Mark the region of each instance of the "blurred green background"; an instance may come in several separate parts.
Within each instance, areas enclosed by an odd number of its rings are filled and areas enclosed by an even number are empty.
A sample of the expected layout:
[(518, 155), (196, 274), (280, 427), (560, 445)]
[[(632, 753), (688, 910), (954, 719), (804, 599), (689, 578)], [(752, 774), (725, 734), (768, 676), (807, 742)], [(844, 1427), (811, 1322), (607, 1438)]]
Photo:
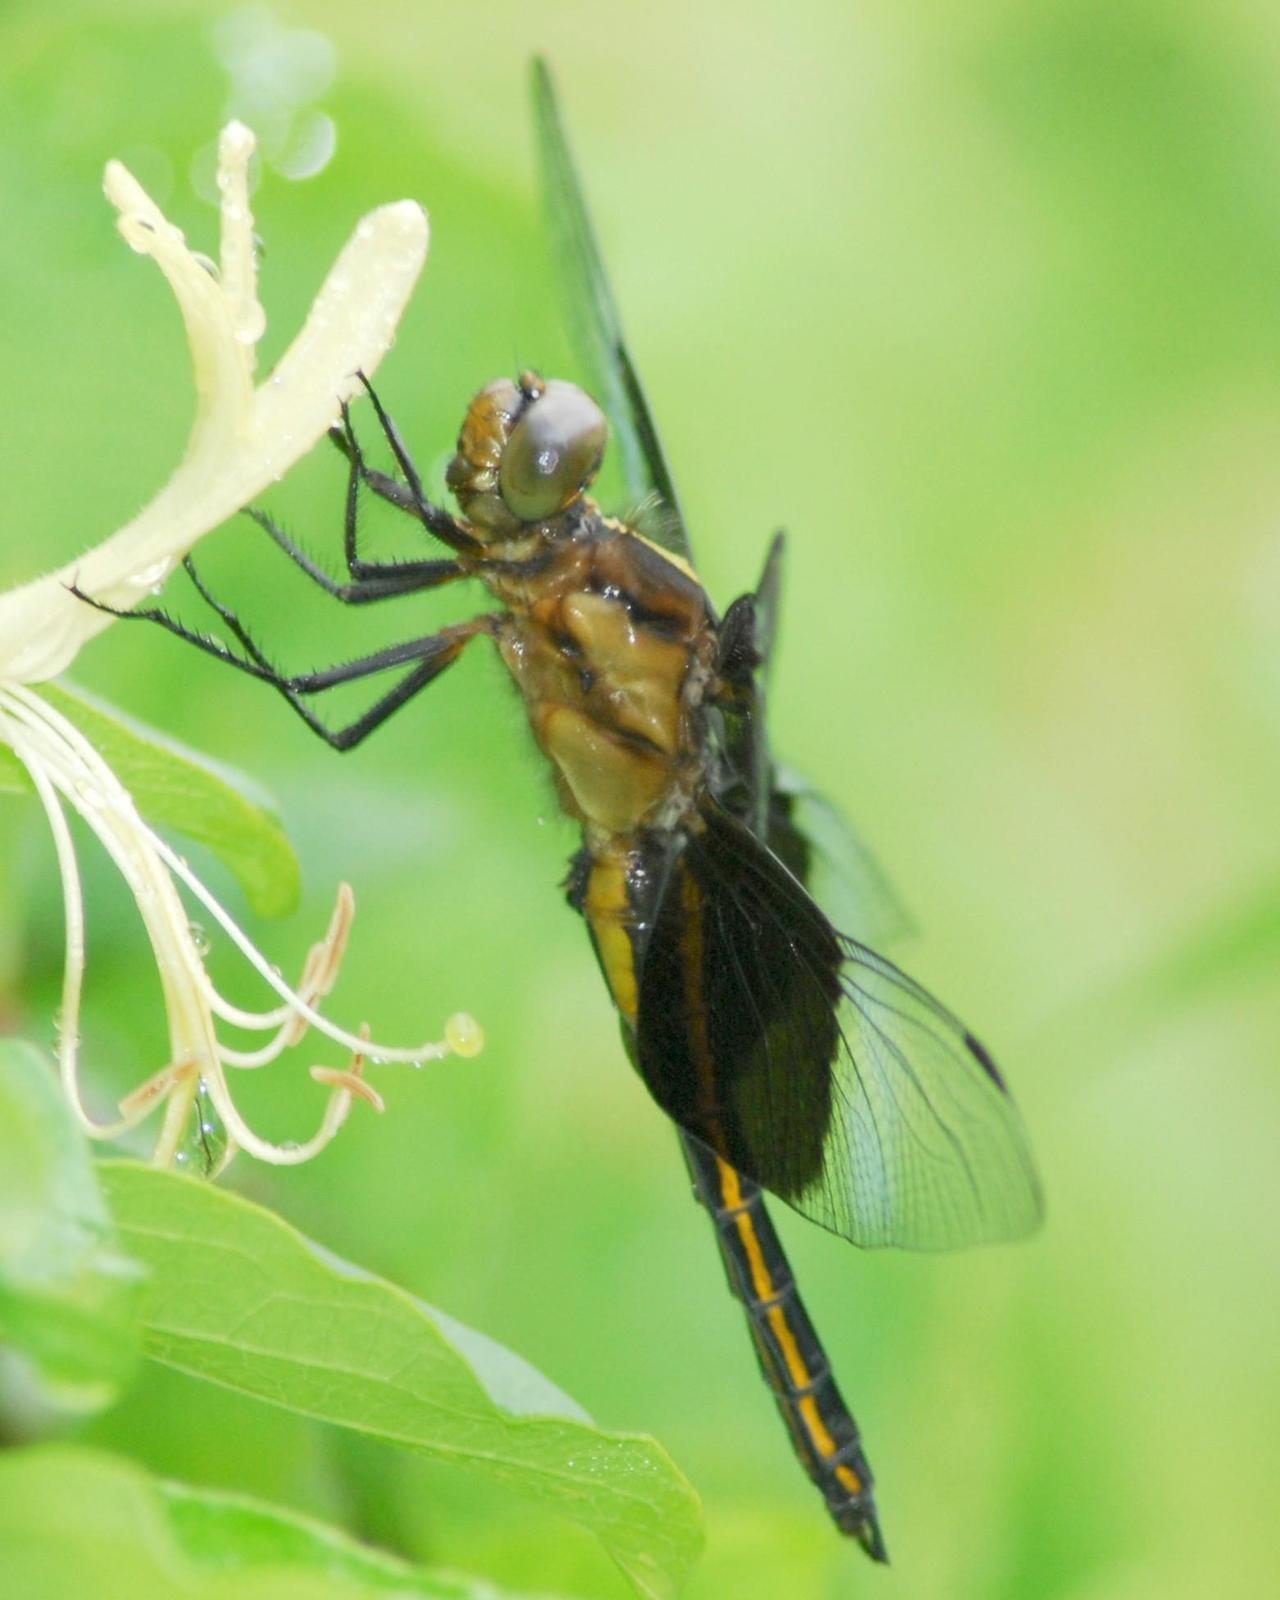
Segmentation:
[[(303, 853), (309, 900), (299, 917), (257, 933), (292, 969), (346, 876), (361, 907), (334, 1013), (408, 1041), (467, 1007), (490, 1037), (480, 1060), (382, 1079), (389, 1116), (360, 1115), (319, 1163), (291, 1173), (238, 1164), (230, 1179), (316, 1237), (518, 1349), (610, 1426), (658, 1435), (705, 1496), (709, 1546), (691, 1596), (1172, 1597), (1274, 1593), (1278, 1313), (1276, 1139), (1280, 1053), (1280, 11), (1268, 0), (977, 0), (973, 5), (795, 0), (785, 5), (304, 4), (245, 14), (198, 3), (8, 4), (0, 12), (0, 370), (4, 370), (2, 583), (29, 576), (105, 536), (145, 501), (180, 456), (192, 404), (178, 317), (156, 271), (119, 242), (99, 186), (104, 159), (121, 156), (201, 248), (216, 247), (207, 149), (228, 112), (283, 129), (250, 69), (293, 98), (283, 166), (338, 135), (334, 158), (304, 182), (265, 167), (256, 199), (270, 359), (286, 344), (342, 239), (374, 203), (411, 194), (431, 209), (433, 253), (379, 387), (425, 466), (438, 475), (471, 392), (497, 374), (567, 362), (533, 173), (525, 65), (535, 48), (552, 59), (632, 340), (683, 489), (704, 580), (721, 605), (750, 584), (775, 526), (793, 535), (773, 710), (776, 740), (864, 829), (922, 930), (899, 957), (970, 1019), (1009, 1071), (1043, 1165), (1050, 1220), (1027, 1246), (940, 1259), (864, 1255), (783, 1217), (797, 1272), (866, 1435), (894, 1567), (878, 1573), (833, 1534), (774, 1417), (669, 1131), (625, 1063), (584, 932), (556, 891), (572, 843), (499, 665), (478, 651), (357, 755), (334, 757), (265, 692), (145, 629), (115, 628), (80, 657), (75, 680), (269, 784)], [(187, 1481), (236, 1486), (329, 1517), (414, 1556), (566, 1594), (620, 1596), (624, 1585), (584, 1536), (417, 1463), (156, 1370), (86, 1435)], [(286, 664), (322, 664), (466, 613), (474, 596), (421, 597), (352, 618), (318, 597), (242, 523), (209, 544), (201, 564)], [(48, 1040), (60, 972), (60, 914), (50, 848), (29, 805), (0, 808), (0, 1024)], [(162, 1023), (132, 906), (86, 853), (93, 897), (87, 1049), (103, 1099), (163, 1061)], [(321, 449), (268, 502), (312, 550), (338, 563), (342, 470)], [(270, 1132), (303, 1136), (317, 1091), (264, 1082), (251, 1103)], [(377, 548), (411, 552), (414, 530), (381, 523)]]

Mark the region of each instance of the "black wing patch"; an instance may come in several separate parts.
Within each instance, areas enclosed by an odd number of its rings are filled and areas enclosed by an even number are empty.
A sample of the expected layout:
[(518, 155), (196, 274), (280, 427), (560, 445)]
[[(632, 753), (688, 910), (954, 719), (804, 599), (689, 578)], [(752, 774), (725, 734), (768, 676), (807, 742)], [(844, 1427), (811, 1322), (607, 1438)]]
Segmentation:
[(757, 589), (733, 601), (719, 626), (716, 672), (720, 688), (708, 735), (714, 752), (710, 777), (711, 789), (723, 807), (761, 838), (767, 834), (773, 771), (766, 735), (765, 676), (776, 628), (784, 537), (780, 532), (772, 541)]
[(814, 1221), (860, 1245), (941, 1249), (1014, 1238), (1031, 1230), (1041, 1217), (1041, 1194), (1019, 1118), (987, 1053), (952, 1014), (891, 963), (834, 929), (798, 881), (744, 826), (712, 803), (670, 871), (641, 964), (635, 1047), (636, 1062), (654, 1097), (673, 1118), (740, 1170)]
[(532, 64), (532, 91), (545, 203), (561, 269), (571, 331), (591, 388), (609, 416), (632, 509), (648, 506), (644, 530), (667, 549), (692, 562), (689, 541), (674, 482), (639, 379), (631, 359), (562, 120), (554, 85), (545, 61), (536, 57)]

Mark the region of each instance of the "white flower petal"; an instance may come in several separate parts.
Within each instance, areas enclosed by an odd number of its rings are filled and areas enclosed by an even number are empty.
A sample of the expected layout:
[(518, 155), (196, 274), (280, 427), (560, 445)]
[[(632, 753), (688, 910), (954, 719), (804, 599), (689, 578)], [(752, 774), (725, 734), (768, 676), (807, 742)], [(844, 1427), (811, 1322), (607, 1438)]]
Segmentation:
[(113, 621), (68, 592), (71, 582), (117, 609), (127, 609), (153, 590), (201, 535), (223, 522), (275, 481), (317, 442), (358, 385), (357, 371), (373, 372), (393, 340), (396, 324), (424, 262), (428, 239), (427, 215), (409, 200), (381, 207), (361, 221), (325, 281), (304, 326), (270, 377), (256, 391), (251, 384), (253, 345), (263, 328), (254, 285), (252, 230), (245, 177), (253, 136), (233, 123), (222, 142), (222, 282), (212, 276), (133, 178), (115, 161), (107, 167), (105, 190), (120, 212), (119, 228), (134, 248), (155, 258), (174, 290), (185, 321), (197, 386), (197, 412), (186, 455), (175, 475), (138, 517), (91, 551), (57, 571), (0, 597), (0, 679), (39, 682), (66, 669), (82, 644)]

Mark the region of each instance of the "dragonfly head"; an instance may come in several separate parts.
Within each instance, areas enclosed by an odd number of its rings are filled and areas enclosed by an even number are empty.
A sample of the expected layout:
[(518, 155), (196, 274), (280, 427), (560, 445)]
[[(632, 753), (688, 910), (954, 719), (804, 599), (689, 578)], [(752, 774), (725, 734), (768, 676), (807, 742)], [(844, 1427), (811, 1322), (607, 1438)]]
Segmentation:
[(575, 384), (524, 372), (517, 381), (500, 378), (479, 392), (470, 404), (446, 478), (465, 517), (498, 538), (513, 538), (568, 509), (583, 493), (599, 470), (607, 437), (607, 419), (592, 399)]

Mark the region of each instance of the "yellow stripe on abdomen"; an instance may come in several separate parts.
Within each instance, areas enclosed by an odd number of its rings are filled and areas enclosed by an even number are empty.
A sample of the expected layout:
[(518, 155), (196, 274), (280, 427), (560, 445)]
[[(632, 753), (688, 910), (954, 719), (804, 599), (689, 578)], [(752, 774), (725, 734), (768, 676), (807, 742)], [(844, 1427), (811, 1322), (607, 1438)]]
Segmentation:
[[(723, 1209), (731, 1215), (749, 1272), (753, 1293), (759, 1301), (767, 1304), (778, 1292), (768, 1268), (764, 1250), (758, 1237), (749, 1204), (743, 1197), (740, 1174), (730, 1164), (718, 1158), (717, 1162)], [(779, 1303), (767, 1306), (766, 1319), (786, 1366), (791, 1381), (797, 1389), (805, 1389), (814, 1379), (804, 1360), (783, 1306)], [(795, 1397), (778, 1396), (793, 1407), (808, 1435), (816, 1455), (825, 1462), (838, 1453), (838, 1447), (823, 1418), (815, 1396), (808, 1394)], [(833, 1469), (837, 1481), (853, 1495), (861, 1492), (863, 1485), (860, 1477), (842, 1462)]]
[(583, 902), (583, 913), (591, 930), (614, 1002), (627, 1022), (634, 1027), (638, 1009), (638, 988), (633, 948), (629, 928), (632, 916), (626, 870), (626, 856), (617, 854), (601, 854), (593, 861)]

